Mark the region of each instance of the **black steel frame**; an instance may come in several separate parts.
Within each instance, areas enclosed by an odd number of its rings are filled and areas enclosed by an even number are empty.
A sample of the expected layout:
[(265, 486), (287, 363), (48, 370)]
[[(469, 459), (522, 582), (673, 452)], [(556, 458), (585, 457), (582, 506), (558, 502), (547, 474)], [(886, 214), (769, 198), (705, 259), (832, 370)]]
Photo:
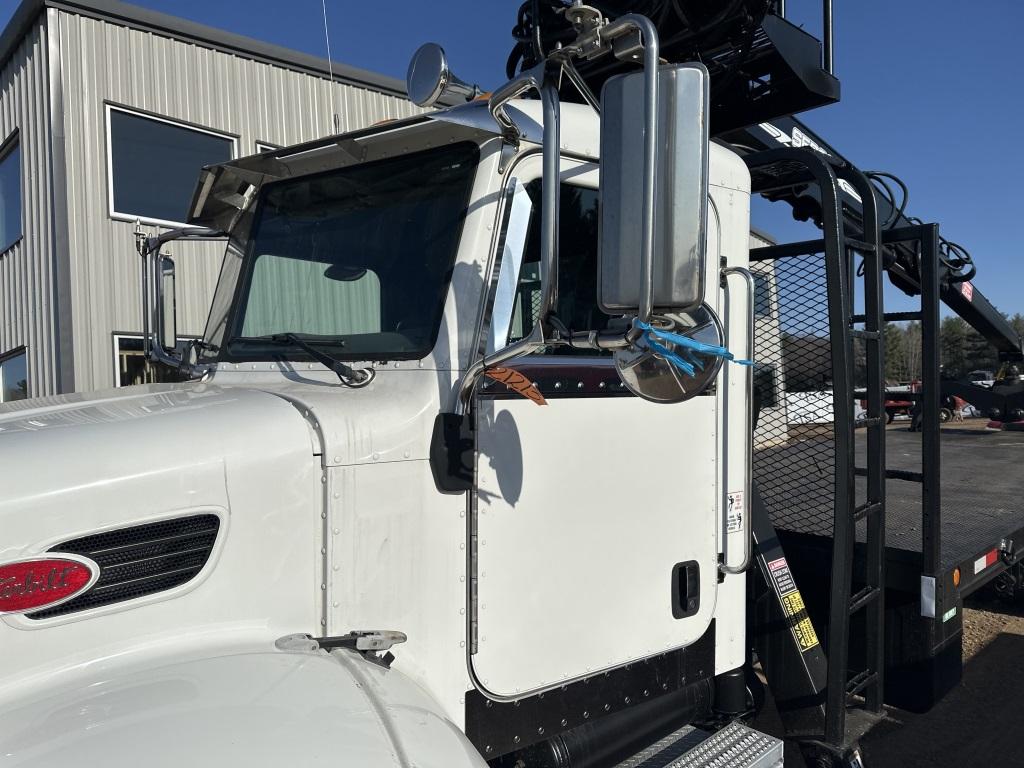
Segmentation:
[(939, 227), (936, 223), (889, 230), (883, 233), (883, 242), (887, 245), (902, 244), (918, 248), (920, 269), (921, 307), (920, 313), (897, 313), (898, 315), (883, 315), (884, 321), (920, 320), (922, 333), (922, 373), (918, 407), (921, 411), (922, 465), (920, 476), (915, 477), (896, 472), (887, 473), (887, 478), (922, 482), (922, 576), (933, 578), (939, 577), (941, 551), (941, 457), (940, 434), (941, 385), (940, 380), (939, 309), (941, 301), (939, 251)]

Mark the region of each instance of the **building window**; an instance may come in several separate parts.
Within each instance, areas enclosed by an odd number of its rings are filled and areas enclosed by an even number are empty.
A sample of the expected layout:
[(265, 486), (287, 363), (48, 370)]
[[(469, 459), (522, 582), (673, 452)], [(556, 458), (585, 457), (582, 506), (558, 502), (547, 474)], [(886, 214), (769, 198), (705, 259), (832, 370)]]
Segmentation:
[(255, 144), (256, 154), (275, 151), (282, 148), (280, 146), (270, 143), (257, 141)]
[(27, 355), (26, 350), (22, 349), (16, 353), (0, 358), (0, 403), (28, 399)]
[(770, 282), (768, 276), (761, 274), (754, 274), (755, 288), (755, 296), (754, 305), (755, 317), (769, 317), (772, 315)]
[(5, 251), (22, 237), (21, 204), (21, 177), (20, 146), (15, 136), (1, 152), (0, 157), (0, 252)]
[(151, 223), (174, 225), (186, 222), (188, 210), (200, 171), (203, 166), (229, 161), (235, 156), (236, 140), (230, 137), (163, 119), (138, 114), (107, 105), (108, 133), (109, 193), (110, 212), (113, 217), (131, 220), (140, 219)]
[[(179, 371), (166, 365), (152, 362), (144, 354), (142, 337), (137, 335), (114, 334), (113, 340), (114, 348), (114, 384), (118, 387), (152, 383), (179, 382), (187, 379)], [(179, 337), (176, 348), (179, 353), (184, 351), (189, 339)]]

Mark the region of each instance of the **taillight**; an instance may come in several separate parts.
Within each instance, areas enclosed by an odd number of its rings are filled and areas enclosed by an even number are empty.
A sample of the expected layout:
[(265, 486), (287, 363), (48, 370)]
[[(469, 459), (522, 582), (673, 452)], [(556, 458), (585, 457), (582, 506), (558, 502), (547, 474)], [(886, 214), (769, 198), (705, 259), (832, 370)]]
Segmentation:
[(92, 586), (99, 574), (98, 566), (87, 558), (76, 556), (43, 556), (0, 564), (0, 614), (19, 613), (51, 607), (69, 600)]

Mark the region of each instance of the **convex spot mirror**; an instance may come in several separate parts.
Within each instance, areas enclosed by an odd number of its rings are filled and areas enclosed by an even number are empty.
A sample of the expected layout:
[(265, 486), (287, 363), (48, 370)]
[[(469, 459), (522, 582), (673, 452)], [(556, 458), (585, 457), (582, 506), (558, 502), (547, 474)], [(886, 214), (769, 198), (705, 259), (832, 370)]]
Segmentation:
[(442, 47), (435, 43), (426, 43), (415, 52), (410, 62), (407, 72), (407, 91), (409, 99), (418, 106), (425, 107), (434, 106), (442, 97), (461, 98), (469, 101), (481, 93), (478, 88), (459, 79), (450, 70), (446, 55)]
[[(708, 132), (709, 76), (702, 64), (660, 66), (658, 80), (652, 280), (654, 314), (694, 311), (704, 299), (709, 143)], [(638, 315), (642, 290), (642, 258), (645, 110), (643, 71), (608, 78), (602, 90), (600, 185), (601, 197), (598, 300), (603, 311), (611, 315)]]

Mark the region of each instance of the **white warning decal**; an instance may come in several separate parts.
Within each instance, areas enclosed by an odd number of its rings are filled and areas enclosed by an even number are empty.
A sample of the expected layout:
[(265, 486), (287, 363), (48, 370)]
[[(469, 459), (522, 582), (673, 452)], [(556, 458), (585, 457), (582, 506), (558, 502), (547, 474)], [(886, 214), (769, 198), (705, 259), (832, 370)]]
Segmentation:
[(741, 531), (743, 527), (743, 518), (745, 513), (744, 504), (744, 493), (741, 491), (728, 493), (728, 498), (727, 515), (726, 519), (727, 527), (727, 533), (733, 533)]

